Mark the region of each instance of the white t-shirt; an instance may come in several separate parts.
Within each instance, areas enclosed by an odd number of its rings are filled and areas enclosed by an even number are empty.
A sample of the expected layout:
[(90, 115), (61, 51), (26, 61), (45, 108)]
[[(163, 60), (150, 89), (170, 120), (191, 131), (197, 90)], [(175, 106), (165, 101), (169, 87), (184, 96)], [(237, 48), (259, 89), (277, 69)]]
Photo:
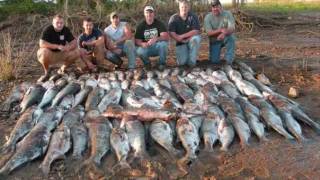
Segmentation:
[(110, 25), (104, 29), (104, 33), (108, 36), (107, 37), (113, 41), (116, 41), (122, 38), (124, 34), (124, 30), (126, 25), (126, 22), (120, 22), (118, 26), (115, 28), (111, 26), (113, 25)]

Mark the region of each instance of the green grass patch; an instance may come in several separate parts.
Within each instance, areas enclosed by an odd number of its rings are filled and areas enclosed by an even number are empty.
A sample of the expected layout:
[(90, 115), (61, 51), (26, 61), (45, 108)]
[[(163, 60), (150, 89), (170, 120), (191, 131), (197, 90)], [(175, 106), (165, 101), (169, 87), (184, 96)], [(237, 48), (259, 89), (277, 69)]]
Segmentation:
[(242, 9), (252, 11), (257, 11), (269, 13), (271, 12), (278, 13), (285, 13), (283, 14), (292, 13), (302, 12), (311, 11), (320, 11), (320, 2), (308, 3), (299, 2), (297, 3), (280, 3), (275, 2), (273, 3), (256, 3), (246, 4), (246, 5), (242, 7)]

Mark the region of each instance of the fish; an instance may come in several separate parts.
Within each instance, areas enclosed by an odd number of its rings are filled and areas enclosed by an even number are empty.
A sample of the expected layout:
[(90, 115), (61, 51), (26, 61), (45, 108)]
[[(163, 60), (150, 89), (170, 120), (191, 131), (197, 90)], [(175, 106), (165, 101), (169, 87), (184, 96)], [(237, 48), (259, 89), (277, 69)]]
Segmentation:
[(234, 70), (230, 65), (227, 65), (223, 66), (223, 69), (226, 73), (230, 80), (234, 81), (235, 82), (241, 80), (242, 80), (242, 76), (240, 72), (236, 70)]
[(93, 89), (89, 94), (85, 103), (85, 110), (88, 111), (96, 109), (98, 106), (98, 105), (105, 94), (105, 90), (99, 87), (97, 87)]
[(40, 166), (40, 168), (43, 174), (47, 176), (49, 173), (52, 162), (58, 159), (66, 159), (65, 154), (70, 150), (71, 146), (71, 136), (70, 129), (62, 123), (54, 132), (50, 140), (50, 142), (45, 157)]
[[(50, 109), (49, 111), (42, 115), (40, 119), (42, 119), (30, 132), (27, 136), (17, 144), (17, 147), (15, 152), (12, 156), (0, 170), (0, 175), (8, 175), (12, 171), (19, 167), (27, 162), (31, 161), (43, 155), (46, 151), (49, 144), (50, 138), (52, 134), (51, 131), (56, 128), (60, 121), (64, 113), (64, 111), (60, 109)], [(47, 116), (43, 116), (48, 113), (52, 115)]]
[(240, 143), (243, 148), (244, 148), (250, 145), (249, 143), (249, 139), (251, 135), (251, 131), (248, 124), (242, 119), (239, 117), (235, 115), (236, 116), (228, 116), (228, 117), (240, 139)]
[(169, 154), (172, 158), (176, 158), (179, 153), (179, 149), (178, 151), (173, 145), (174, 136), (173, 134), (175, 131), (176, 130), (171, 128), (169, 123), (165, 121), (158, 119), (154, 119), (156, 120), (152, 121), (149, 129), (152, 139), (169, 152)]
[(170, 81), (171, 87), (172, 85), (172, 90), (175, 92), (178, 97), (181, 103), (182, 102), (192, 102), (193, 100), (194, 94), (192, 90), (185, 84), (181, 82), (176, 78), (171, 78)]
[(74, 103), (75, 99), (73, 95), (71, 94), (67, 94), (69, 95), (64, 96), (60, 103), (59, 102), (59, 106), (67, 110), (71, 108)]
[(18, 85), (15, 85), (12, 89), (10, 94), (6, 100), (2, 103), (2, 109), (0, 110), (7, 112), (9, 111), (13, 104), (19, 102), (23, 99), (24, 95), (27, 91), (32, 85), (32, 83), (28, 82), (24, 82)]
[(301, 142), (305, 141), (305, 139), (302, 133), (302, 130), (300, 125), (295, 119), (289, 111), (279, 111), (279, 113), (284, 122), (285, 127), (286, 127), (291, 134), (299, 141)]
[(266, 135), (265, 132), (265, 125), (259, 120), (260, 114), (260, 110), (249, 102), (249, 101), (244, 98), (240, 97), (237, 97), (236, 100), (237, 103), (239, 103), (243, 111), (249, 125), (249, 126), (255, 134), (259, 139), (261, 141), (267, 141)]
[(255, 74), (255, 73), (250, 66), (249, 66), (243, 62), (237, 61), (236, 60), (236, 65), (241, 69), (251, 73), (251, 74)]
[(219, 88), (224, 91), (227, 95), (233, 99), (234, 99), (239, 96), (242, 96), (237, 89), (237, 87), (236, 87), (229, 81), (223, 81), (222, 83), (218, 85)]
[(51, 107), (54, 107), (58, 105), (65, 96), (69, 94), (71, 95), (75, 94), (80, 91), (81, 88), (79, 84), (75, 82), (71, 82), (65, 86), (55, 97), (52, 101)]
[(22, 113), (29, 107), (37, 103), (39, 103), (44, 94), (46, 90), (45, 88), (38, 84), (37, 84), (30, 87), (25, 94), (23, 99), (21, 103), (20, 104), (21, 111), (19, 112)]
[(62, 78), (58, 80), (52, 88), (47, 89), (43, 96), (41, 101), (38, 106), (38, 107), (43, 109), (46, 106), (50, 104), (55, 97), (64, 86), (68, 83), (66, 79)]
[(12, 151), (14, 151), (16, 146), (16, 143), (31, 131), (32, 129), (38, 121), (40, 117), (43, 113), (43, 110), (39, 109), (38, 110), (35, 106), (31, 106), (33, 107), (28, 108), (19, 118), (15, 126), (11, 132), (9, 137), (7, 141), (0, 149), (1, 154), (6, 153)]
[(118, 118), (122, 119), (125, 116), (133, 116), (143, 121), (150, 121), (157, 118), (159, 119), (166, 120), (175, 119), (173, 118), (177, 117), (177, 112), (173, 112), (173, 111), (159, 109), (145, 108), (123, 108), (122, 106), (112, 104), (114, 105), (109, 105), (105, 112), (102, 113), (103, 116), (107, 117)]
[(272, 93), (274, 94), (269, 94), (266, 96), (278, 110), (286, 111), (290, 111), (294, 118), (295, 118), (308, 125), (314, 129), (317, 133), (320, 133), (320, 125), (309, 117), (305, 112), (301, 109), (299, 104), (295, 104), (288, 100), (282, 97), (283, 96), (278, 94)]
[(232, 124), (228, 118), (224, 118), (222, 119), (221, 119), (218, 125), (218, 133), (219, 141), (220, 141), (222, 145), (220, 149), (222, 151), (228, 151), (230, 145), (233, 141), (235, 134), (234, 128), (233, 128)]
[(203, 137), (204, 143), (204, 151), (211, 152), (213, 152), (213, 146), (217, 141), (219, 139), (218, 136), (218, 128), (219, 120), (213, 117), (205, 117), (203, 121), (201, 127), (201, 133)]
[(256, 75), (256, 79), (263, 83), (264, 84), (269, 86), (272, 85), (269, 79), (262, 73)]
[(98, 166), (100, 166), (101, 162), (101, 160), (110, 149), (111, 148), (110, 143), (110, 137), (112, 129), (112, 125), (107, 118), (102, 117), (98, 116), (99, 117), (91, 118), (84, 123), (87, 125), (91, 146), (90, 144), (91, 149), (90, 156), (82, 165), (83, 166), (93, 163)]
[(87, 128), (85, 127), (83, 123), (77, 122), (76, 121), (75, 126), (71, 127), (71, 131), (72, 143), (73, 148), (72, 157), (76, 159), (80, 159), (82, 158), (85, 151), (86, 150), (89, 137)]
[(85, 101), (89, 94), (93, 89), (93, 87), (91, 86), (86, 86), (78, 92), (75, 96), (75, 99), (73, 104), (72, 107), (73, 108), (81, 104)]
[(49, 81), (54, 81), (54, 82), (63, 77), (62, 76), (61, 74), (56, 73), (52, 75), (49, 79)]
[(110, 79), (108, 79), (104, 77), (102, 79), (101, 77), (98, 81), (98, 86), (101, 88), (106, 90), (107, 91), (111, 90), (111, 84), (109, 80)]
[(200, 141), (199, 134), (194, 125), (186, 118), (180, 118), (177, 120), (176, 129), (177, 133), (180, 140), (186, 152), (186, 154), (176, 162), (179, 168), (183, 171), (187, 173), (185, 168), (184, 168), (190, 161), (194, 161), (197, 157), (196, 152), (198, 150)]
[(113, 168), (112, 167), (113, 171), (118, 167), (122, 168), (120, 169), (127, 168), (131, 168), (127, 161), (128, 153), (130, 152), (130, 148), (129, 139), (127, 134), (124, 129), (118, 128), (113, 128), (110, 137), (110, 143), (112, 147), (116, 154), (118, 160), (118, 164), (116, 164)]
[(260, 109), (260, 114), (265, 122), (267, 123), (267, 125), (271, 127), (279, 133), (285, 137), (290, 140), (295, 139), (284, 129), (283, 124), (281, 119), (277, 114), (274, 108), (267, 102), (262, 98), (256, 97), (249, 97), (249, 100)]
[(212, 83), (208, 83), (202, 87), (201, 90), (204, 95), (205, 99), (205, 104), (211, 103), (213, 104), (217, 104), (218, 102), (217, 98), (218, 92), (218, 90), (216, 86)]
[(234, 81), (237, 87), (242, 94), (249, 96), (254, 96), (263, 97), (263, 95), (261, 93), (254, 85), (247, 81), (242, 79)]
[(137, 158), (144, 158), (148, 157), (148, 155), (146, 150), (145, 133), (146, 135), (145, 130), (143, 124), (137, 119), (129, 121), (128, 120), (125, 124), (125, 127), (129, 141), (130, 146), (133, 150), (134, 151), (134, 155), (133, 156)]
[(100, 112), (104, 112), (109, 105), (112, 104), (119, 104), (121, 98), (122, 90), (121, 88), (114, 88), (103, 97), (97, 107)]

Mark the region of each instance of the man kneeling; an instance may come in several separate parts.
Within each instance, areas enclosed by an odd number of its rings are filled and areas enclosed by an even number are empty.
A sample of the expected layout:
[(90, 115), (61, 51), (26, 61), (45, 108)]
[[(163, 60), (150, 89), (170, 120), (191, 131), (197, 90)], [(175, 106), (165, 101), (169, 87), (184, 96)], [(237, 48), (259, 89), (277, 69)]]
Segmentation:
[(80, 59), (80, 52), (77, 46), (76, 40), (72, 34), (69, 28), (64, 26), (64, 18), (60, 15), (56, 15), (53, 19), (52, 24), (44, 30), (40, 39), (40, 48), (37, 53), (38, 61), (42, 64), (45, 74), (38, 80), (41, 81), (48, 77), (49, 73), (48, 73), (50, 65), (60, 63), (64, 63), (58, 71), (58, 73), (64, 73), (66, 67), (73, 63), (77, 60), (77, 65), (79, 68), (83, 68), (87, 65)]

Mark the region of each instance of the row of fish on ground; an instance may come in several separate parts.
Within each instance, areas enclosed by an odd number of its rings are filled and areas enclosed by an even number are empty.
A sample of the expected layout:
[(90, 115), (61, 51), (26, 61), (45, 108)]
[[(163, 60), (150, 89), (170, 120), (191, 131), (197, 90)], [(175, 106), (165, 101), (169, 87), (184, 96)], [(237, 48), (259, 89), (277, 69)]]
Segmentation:
[[(119, 71), (96, 74), (83, 75), (77, 78), (72, 75), (63, 75), (55, 74), (44, 82), (36, 84), (25, 82), (13, 88), (12, 93), (2, 105), (2, 111), (19, 110), (21, 114), (6, 143), (1, 147), (0, 174), (7, 174), (25, 163), (40, 157), (45, 157), (40, 167), (44, 174), (48, 174), (53, 161), (65, 156), (67, 152), (72, 151), (73, 158), (83, 160), (87, 151), (90, 157), (83, 164), (100, 164), (103, 157), (110, 151), (115, 153), (119, 162), (114, 167), (130, 168), (129, 155), (142, 159), (148, 157), (147, 146), (152, 141), (164, 148), (173, 158), (178, 157), (177, 166), (187, 174), (187, 164), (197, 158), (197, 152), (202, 139), (205, 151), (212, 152), (214, 147), (220, 144), (220, 150), (227, 151), (237, 135), (242, 146), (248, 146), (250, 137), (254, 135), (261, 141), (267, 140), (266, 133), (267, 128), (272, 129), (288, 139), (305, 140), (299, 122), (306, 124), (320, 132), (320, 125), (311, 119), (302, 109), (299, 104), (273, 91), (269, 80), (262, 74), (256, 74), (246, 63), (238, 62), (234, 66), (226, 65), (217, 67), (195, 68), (187, 70), (179, 68), (167, 69), (163, 71), (146, 71), (139, 69), (132, 71)], [(177, 149), (176, 143), (181, 143), (185, 154), (181, 156), (181, 149)]]

